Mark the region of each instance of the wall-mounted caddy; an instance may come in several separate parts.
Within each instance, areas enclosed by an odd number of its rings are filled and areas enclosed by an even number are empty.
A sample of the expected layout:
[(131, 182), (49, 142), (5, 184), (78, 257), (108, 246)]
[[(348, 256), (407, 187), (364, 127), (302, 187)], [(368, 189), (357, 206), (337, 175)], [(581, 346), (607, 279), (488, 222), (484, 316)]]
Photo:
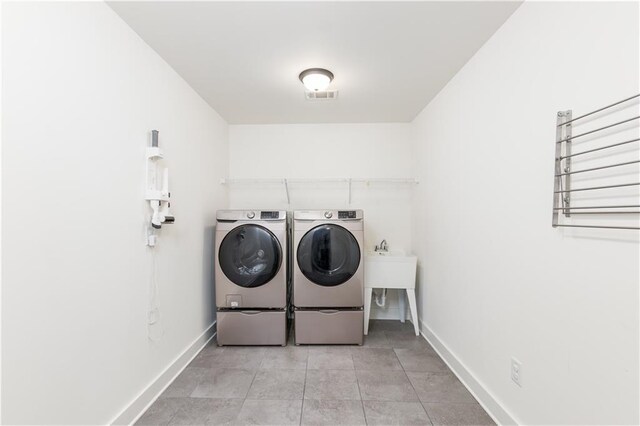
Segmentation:
[(147, 200), (151, 209), (150, 226), (150, 230), (147, 241), (147, 245), (152, 247), (155, 246), (156, 240), (155, 230), (161, 229), (162, 225), (174, 223), (175, 219), (170, 210), (169, 172), (167, 167), (162, 163), (163, 155), (160, 149), (158, 140), (159, 132), (156, 130), (152, 130), (152, 141), (151, 146), (147, 148), (146, 155), (147, 166), (145, 200)]
[[(552, 227), (593, 228), (639, 230), (640, 202), (638, 167), (639, 159), (638, 138), (638, 101), (640, 95), (636, 95), (573, 118), (571, 110), (557, 112)], [(590, 124), (596, 127), (578, 131), (574, 128)], [(581, 222), (586, 217), (590, 218), (590, 222)]]

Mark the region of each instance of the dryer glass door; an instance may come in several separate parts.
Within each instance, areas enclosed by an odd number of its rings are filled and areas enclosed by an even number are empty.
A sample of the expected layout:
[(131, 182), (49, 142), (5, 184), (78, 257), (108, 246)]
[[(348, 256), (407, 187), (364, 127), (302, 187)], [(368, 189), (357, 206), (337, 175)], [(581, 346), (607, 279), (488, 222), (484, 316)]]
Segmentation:
[(282, 263), (282, 251), (280, 243), (274, 234), (262, 226), (251, 224), (246, 224), (233, 229), (226, 235), (220, 245), (218, 256), (220, 268), (227, 278), (237, 285), (246, 288), (252, 288), (261, 286), (267, 283), (275, 277)]
[(358, 242), (348, 230), (340, 226), (331, 224), (325, 224), (313, 228), (304, 235), (298, 244), (297, 255), (298, 265), (302, 273), (311, 281), (319, 285), (328, 287), (337, 286), (346, 282), (356, 273), (360, 264), (360, 250)]

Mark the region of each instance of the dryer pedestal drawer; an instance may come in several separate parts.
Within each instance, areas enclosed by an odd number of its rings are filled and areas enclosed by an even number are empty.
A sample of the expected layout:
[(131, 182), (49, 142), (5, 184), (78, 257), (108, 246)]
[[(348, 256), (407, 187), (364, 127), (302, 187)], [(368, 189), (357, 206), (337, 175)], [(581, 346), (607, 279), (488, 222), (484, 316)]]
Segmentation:
[(286, 311), (239, 311), (217, 311), (217, 341), (219, 346), (232, 345), (286, 345), (287, 337)]
[(294, 315), (295, 329), (295, 344), (363, 344), (363, 320), (364, 316), (362, 310), (338, 310), (323, 309), (319, 310), (303, 310), (295, 311)]

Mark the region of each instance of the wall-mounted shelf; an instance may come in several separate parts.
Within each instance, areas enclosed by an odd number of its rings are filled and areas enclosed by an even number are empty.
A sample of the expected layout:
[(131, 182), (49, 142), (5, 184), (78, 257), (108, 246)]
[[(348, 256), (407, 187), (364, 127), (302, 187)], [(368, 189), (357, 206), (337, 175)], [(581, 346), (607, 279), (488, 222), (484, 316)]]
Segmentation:
[(241, 184), (248, 185), (271, 184), (282, 184), (285, 190), (288, 204), (290, 204), (289, 184), (312, 184), (335, 183), (342, 183), (347, 184), (349, 205), (351, 202), (352, 184), (356, 183), (361, 183), (366, 185), (375, 184), (384, 184), (415, 185), (420, 182), (414, 178), (222, 178), (220, 184), (227, 185)]

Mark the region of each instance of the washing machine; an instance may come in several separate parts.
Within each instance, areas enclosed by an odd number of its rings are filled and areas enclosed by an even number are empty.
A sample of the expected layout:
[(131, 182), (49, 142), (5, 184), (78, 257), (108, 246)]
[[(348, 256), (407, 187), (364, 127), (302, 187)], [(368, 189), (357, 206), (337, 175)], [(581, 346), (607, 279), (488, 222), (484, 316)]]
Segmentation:
[(288, 244), (289, 229), (286, 211), (246, 210), (222, 210), (217, 212), (217, 218), (215, 252), (215, 285), (217, 320), (217, 345), (286, 345), (287, 338), (288, 266), (289, 255)]
[(295, 344), (363, 344), (363, 293), (364, 289), (363, 246), (364, 227), (362, 210), (321, 210), (317, 211), (295, 211), (293, 215), (293, 295)]

